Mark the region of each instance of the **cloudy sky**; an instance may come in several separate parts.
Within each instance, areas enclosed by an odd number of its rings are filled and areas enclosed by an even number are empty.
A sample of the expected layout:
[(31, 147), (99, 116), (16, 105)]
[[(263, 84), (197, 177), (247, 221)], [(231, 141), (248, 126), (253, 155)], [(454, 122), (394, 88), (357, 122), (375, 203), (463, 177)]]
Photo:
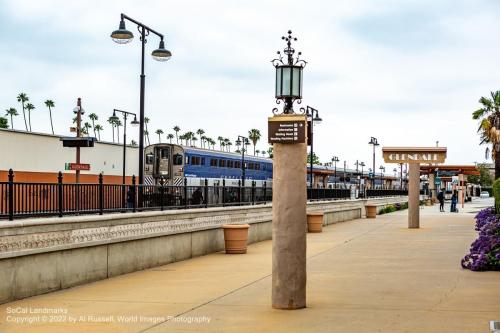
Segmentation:
[[(166, 35), (166, 46), (174, 55), (168, 63), (157, 62), (148, 56), (146, 60), (146, 115), (151, 118), (150, 133), (161, 127), (165, 133), (173, 133), (172, 127), (178, 125), (182, 132), (203, 128), (212, 139), (222, 136), (235, 140), (238, 134), (246, 134), (250, 128), (260, 129), (263, 135), (257, 149), (267, 149), (267, 118), (274, 106), (274, 70), (270, 61), (284, 45), (281, 36), (290, 28), (299, 40), (294, 44), (308, 62), (305, 70), (302, 106), (309, 105), (319, 110), (324, 123), (315, 128), (315, 151), (323, 162), (329, 161), (334, 154), (351, 167), (357, 159), (371, 165), (371, 148), (367, 143), (372, 135), (377, 137), (382, 146), (406, 145), (433, 146), (439, 140), (439, 145), (448, 147), (448, 163), (469, 163), (484, 161), (484, 147), (479, 147), (475, 121), (471, 121), (471, 113), (479, 107), (478, 98), (500, 88), (500, 20), (500, 3), (496, 0), (429, 0), (407, 1), (386, 0), (306, 1), (213, 1), (207, 0), (163, 1), (49, 1), (0, 0), (0, 64), (0, 104), (5, 109), (11, 107), (21, 108), (16, 99), (17, 93), (26, 92), (36, 108), (32, 115), (33, 131), (50, 132), (48, 113), (43, 103), (47, 98), (55, 101), (54, 126), (58, 134), (68, 134), (77, 97), (81, 97), (88, 113), (95, 112), (105, 129), (103, 138), (111, 141), (111, 130), (106, 121), (114, 107), (138, 113), (139, 98), (140, 43), (137, 38), (128, 45), (114, 44), (108, 35), (117, 28), (121, 11)], [(146, 46), (148, 54), (157, 47), (159, 40), (151, 35)], [(15, 128), (22, 129), (23, 121), (21, 115), (14, 120)], [(137, 140), (137, 131), (132, 129), (130, 138)], [(126, 27), (135, 33), (136, 29), (130, 22)]]

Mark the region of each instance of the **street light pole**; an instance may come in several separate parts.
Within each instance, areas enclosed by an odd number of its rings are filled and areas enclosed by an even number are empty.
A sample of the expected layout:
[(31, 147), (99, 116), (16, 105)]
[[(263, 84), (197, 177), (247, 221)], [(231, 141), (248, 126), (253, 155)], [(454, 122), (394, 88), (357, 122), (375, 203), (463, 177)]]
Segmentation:
[(344, 170), (343, 175), (344, 181), (343, 179), (344, 186), (344, 190), (346, 187), (346, 161), (344, 161)]
[(241, 184), (243, 188), (245, 185), (245, 180), (246, 176), (245, 175), (246, 171), (245, 164), (245, 146), (249, 145), (249, 139), (246, 137), (238, 135), (236, 142), (236, 146), (242, 146), (241, 152), (242, 152), (241, 174)]
[(314, 122), (320, 124), (322, 120), (319, 116), (318, 110), (313, 108), (309, 106), (307, 106), (306, 111), (306, 115), (311, 122), (310, 135), (311, 135), (310, 142), (311, 146), (310, 153), (310, 188), (312, 191), (313, 185), (313, 159), (314, 155), (313, 146), (313, 134)]
[(113, 109), (113, 117), (112, 115), (113, 120), (118, 120), (118, 117), (116, 116), (116, 112), (122, 113), (124, 121), (123, 142), (123, 153), (122, 174), (122, 184), (125, 185), (126, 181), (126, 139), (127, 119), (128, 115), (132, 115), (134, 116), (134, 120), (132, 120), (131, 125), (135, 126), (140, 124), (137, 120), (137, 115), (134, 113), (121, 110), (117, 109)]
[[(363, 162), (360, 163), (361, 168), (361, 172), (360, 183), (360, 191), (361, 189), (361, 179), (363, 179), (364, 171), (364, 169), (365, 163)], [(363, 181), (364, 183), (364, 180)]]
[(337, 172), (336, 164), (339, 160), (340, 159), (336, 156), (334, 156), (332, 157), (332, 161), (334, 164), (334, 188), (337, 188), (337, 174), (336, 170)]
[[(146, 37), (151, 33), (152, 33), (160, 37), (159, 48), (152, 52), (153, 59), (160, 61), (165, 61), (169, 60), (171, 56), (171, 52), (165, 49), (164, 42), (164, 35), (122, 13), (120, 22), (119, 29), (112, 32), (111, 37), (117, 44), (125, 44), (131, 42), (134, 36), (132, 32), (125, 29), (125, 19), (137, 25), (140, 34), (141, 48), (141, 63), (140, 86), (140, 100), (139, 123), (139, 177), (138, 181), (141, 186), (144, 182), (144, 123), (145, 113), (144, 109), (145, 99), (145, 75), (144, 71), (145, 53), (145, 45), (147, 41)], [(142, 202), (141, 198), (139, 198), (139, 205), (141, 206)]]
[(373, 145), (373, 179), (372, 183), (374, 189), (375, 187), (375, 149), (379, 144), (377, 138), (373, 137), (371, 137), (369, 144)]

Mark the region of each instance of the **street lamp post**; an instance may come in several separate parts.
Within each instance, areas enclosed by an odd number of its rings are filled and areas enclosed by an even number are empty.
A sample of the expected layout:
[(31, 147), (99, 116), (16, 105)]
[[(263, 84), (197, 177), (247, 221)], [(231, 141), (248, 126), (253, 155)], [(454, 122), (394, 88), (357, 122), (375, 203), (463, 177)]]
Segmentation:
[(236, 142), (236, 146), (242, 146), (241, 151), (242, 155), (241, 170), (241, 183), (244, 188), (245, 185), (245, 169), (246, 171), (245, 164), (245, 150), (246, 152), (245, 146), (249, 145), (249, 139), (246, 137), (238, 135)]
[[(144, 68), (145, 50), (146, 38), (151, 32), (161, 38), (158, 49), (154, 50), (151, 55), (156, 61), (168, 61), (171, 57), (171, 52), (165, 49), (164, 40), (164, 35), (137, 21), (122, 13), (119, 25), (119, 29), (112, 32), (111, 37), (117, 44), (125, 44), (131, 42), (134, 36), (132, 32), (127, 30), (125, 26), (125, 19), (137, 25), (140, 34), (141, 48), (141, 63), (140, 86), (140, 98), (139, 127), (139, 177), (138, 181), (141, 186), (144, 182), (144, 122), (145, 112), (144, 108), (145, 94), (145, 79)], [(139, 197), (139, 205), (142, 206), (142, 201)]]
[(369, 144), (373, 145), (373, 179), (372, 184), (374, 189), (375, 187), (375, 152), (376, 146), (380, 145), (379, 144), (377, 138), (373, 137), (371, 137)]
[(309, 106), (306, 107), (305, 113), (308, 119), (310, 119), (311, 124), (310, 133), (311, 136), (310, 141), (310, 147), (311, 145), (310, 154), (310, 189), (314, 188), (313, 187), (313, 159), (314, 155), (313, 146), (313, 131), (314, 123), (320, 124), (323, 120), (319, 117), (319, 113), (318, 110), (313, 108)]
[(383, 180), (384, 174), (383, 174), (385, 171), (385, 167), (381, 165), (379, 168), (381, 172), (381, 188), (383, 191), (384, 187), (384, 178)]
[(113, 115), (111, 118), (114, 120), (118, 120), (118, 117), (116, 116), (116, 112), (122, 113), (124, 122), (123, 139), (123, 155), (122, 176), (122, 184), (125, 185), (126, 181), (126, 135), (127, 123), (127, 119), (129, 115), (133, 115), (134, 119), (131, 121), (131, 125), (135, 126), (140, 124), (137, 120), (137, 115), (134, 113), (116, 109), (113, 109)]
[(346, 161), (344, 161), (344, 169), (343, 176), (344, 190), (346, 187)]
[(361, 171), (360, 186), (360, 191), (361, 189), (361, 179), (363, 179), (364, 169), (365, 164), (366, 163), (362, 162), (359, 164), (361, 167)]
[(333, 164), (334, 162), (334, 188), (337, 188), (337, 175), (336, 170), (337, 172), (336, 164), (339, 160), (339, 158), (337, 156), (333, 156), (332, 159)]

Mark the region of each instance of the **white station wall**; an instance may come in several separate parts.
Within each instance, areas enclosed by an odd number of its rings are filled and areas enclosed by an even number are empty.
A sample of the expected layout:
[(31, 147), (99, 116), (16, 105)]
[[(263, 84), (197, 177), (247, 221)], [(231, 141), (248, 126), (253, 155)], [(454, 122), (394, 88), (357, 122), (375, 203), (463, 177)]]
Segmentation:
[[(7, 170), (11, 168), (15, 171), (52, 172), (64, 171), (65, 163), (74, 163), (76, 159), (76, 148), (67, 148), (62, 146), (62, 141), (60, 141), (61, 136), (0, 129), (0, 170)], [(106, 175), (122, 175), (123, 147), (121, 144), (102, 142), (95, 142), (94, 148), (81, 148), (81, 163), (85, 163), (90, 164), (90, 171), (82, 171), (81, 174), (97, 174), (102, 173)], [(138, 176), (138, 147), (131, 147), (127, 146), (126, 175), (130, 176), (134, 174)]]

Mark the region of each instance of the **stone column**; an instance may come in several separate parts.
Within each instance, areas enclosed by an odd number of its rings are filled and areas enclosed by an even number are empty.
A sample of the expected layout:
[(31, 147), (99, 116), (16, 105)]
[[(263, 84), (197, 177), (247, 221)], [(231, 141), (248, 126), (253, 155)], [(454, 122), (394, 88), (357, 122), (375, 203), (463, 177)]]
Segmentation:
[(274, 143), (273, 148), (273, 197), (272, 214), (273, 218), (272, 227), (272, 307), (278, 309), (297, 309), (306, 307), (306, 193), (306, 168), (307, 148), (306, 143), (286, 144)]
[(409, 199), (408, 218), (408, 228), (419, 228), (419, 220), (420, 206), (419, 202), (420, 192), (420, 163), (409, 163), (409, 182), (408, 195)]
[(458, 175), (459, 179), (459, 195), (458, 199), (460, 200), (460, 205), (461, 203), (462, 208), (464, 208), (465, 198), (465, 181), (464, 174), (460, 174)]
[(435, 174), (432, 172), (430, 172), (429, 175), (428, 180), (429, 178), (429, 188), (433, 202), (436, 202), (437, 200), (437, 195), (438, 191), (436, 190), (435, 183)]

